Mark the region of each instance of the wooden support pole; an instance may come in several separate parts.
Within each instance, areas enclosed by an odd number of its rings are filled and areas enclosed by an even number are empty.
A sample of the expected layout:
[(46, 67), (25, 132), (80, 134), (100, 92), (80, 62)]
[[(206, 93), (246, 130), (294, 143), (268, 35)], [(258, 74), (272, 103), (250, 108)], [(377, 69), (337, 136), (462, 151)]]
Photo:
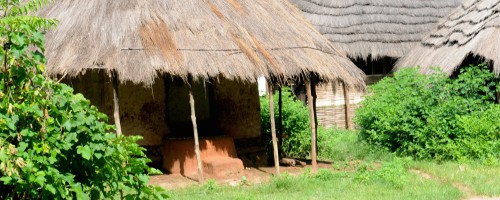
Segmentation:
[(273, 148), (274, 161), (276, 170), (276, 174), (279, 175), (280, 173), (279, 158), (277, 141), (276, 132), (276, 127), (274, 113), (274, 93), (272, 83), (268, 83), (269, 104), (269, 107), (271, 127), (272, 140)]
[(9, 83), (8, 79), (9, 75), (8, 77), (8, 68), (7, 63), (9, 51), (9, 49), (4, 46), (5, 54), (4, 53), (3, 64), (3, 68), (4, 80), (5, 78), (4, 82), (4, 86), (5, 90), (8, 90), (8, 81)]
[(388, 64), (387, 59), (388, 58), (384, 57), (382, 59), (381, 57), (383, 64), (382, 62), (382, 67), (383, 73), (382, 73), (384, 77), (387, 75), (387, 70)]
[(278, 90), (279, 92), (278, 110), (279, 111), (278, 124), (278, 131), (279, 135), (278, 142), (278, 150), (282, 152), (280, 153), (284, 153), (282, 150), (283, 132), (283, 121), (282, 104), (282, 88), (280, 85)]
[(111, 73), (112, 84), (113, 88), (113, 93), (114, 111), (114, 119), (116, 128), (116, 132), (117, 136), (118, 136), (122, 135), (122, 131), (121, 126), (119, 108), (119, 93), (118, 88), (119, 84), (118, 79), (118, 75), (114, 69)]
[(317, 106), (316, 102), (317, 98), (316, 89), (316, 79), (314, 76), (312, 80), (311, 91), (313, 99), (313, 108), (315, 127), (316, 127), (315, 131), (316, 139), (315, 143), (316, 149), (316, 155), (318, 151), (317, 146), (318, 148), (317, 134), (318, 136), (318, 128), (317, 128), (319, 125), (317, 117)]
[(312, 167), (312, 171), (313, 173), (317, 172), (317, 167), (318, 169), (317, 163), (316, 138), (317, 134), (316, 129), (316, 124), (314, 114), (314, 102), (312, 94), (312, 90), (311, 85), (312, 87), (313, 82), (305, 82), (306, 88), (308, 107), (309, 105), (309, 113), (311, 126), (311, 130), (312, 134), (311, 135), (311, 153)]
[(351, 128), (351, 123), (350, 106), (350, 101), (348, 89), (345, 84), (346, 83), (342, 83), (344, 96), (345, 104), (345, 128), (348, 130), (352, 129)]
[(497, 104), (500, 104), (500, 92), (496, 92), (496, 99), (497, 97), (496, 101), (497, 99)]
[(199, 142), (197, 124), (196, 119), (195, 108), (195, 104), (192, 87), (190, 84), (189, 96), (190, 100), (189, 99), (191, 112), (191, 117), (193, 128), (194, 137), (195, 147), (195, 152), (197, 161), (198, 173), (199, 178), (198, 179), (199, 183), (204, 182), (202, 164), (200, 152)]

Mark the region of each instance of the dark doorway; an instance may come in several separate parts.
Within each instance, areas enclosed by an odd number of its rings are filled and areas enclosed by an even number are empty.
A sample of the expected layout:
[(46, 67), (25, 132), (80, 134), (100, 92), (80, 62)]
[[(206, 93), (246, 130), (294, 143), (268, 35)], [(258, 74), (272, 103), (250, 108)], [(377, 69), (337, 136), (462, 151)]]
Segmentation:
[[(190, 86), (181, 79), (168, 80), (167, 78), (165, 87), (167, 96), (166, 100), (167, 110), (166, 116), (170, 131), (169, 138), (186, 138), (193, 137), (193, 127), (191, 119), (191, 112), (189, 100), (189, 92)], [(209, 82), (198, 81), (191, 83), (195, 104), (196, 120), (200, 137), (219, 136), (220, 132), (216, 130), (216, 118), (215, 97), (213, 85)]]

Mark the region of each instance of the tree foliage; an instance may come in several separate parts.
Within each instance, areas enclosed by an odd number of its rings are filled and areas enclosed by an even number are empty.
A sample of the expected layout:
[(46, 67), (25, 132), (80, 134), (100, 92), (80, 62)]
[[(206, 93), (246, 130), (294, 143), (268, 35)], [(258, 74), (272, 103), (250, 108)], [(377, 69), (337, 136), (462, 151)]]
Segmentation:
[(55, 26), (57, 21), (28, 15), (50, 1), (44, 0), (21, 1), (17, 0), (0, 0), (0, 76), (0, 199), (100, 199), (104, 198), (147, 199), (161, 199), (167, 197), (161, 188), (148, 186), (149, 174), (158, 172), (145, 165), (149, 162), (144, 153), (144, 149), (135, 143), (141, 137), (117, 137), (113, 132), (114, 126), (107, 124), (107, 116), (101, 113), (80, 94), (73, 94), (73, 89), (43, 76), (45, 61), (44, 53), (44, 31)]

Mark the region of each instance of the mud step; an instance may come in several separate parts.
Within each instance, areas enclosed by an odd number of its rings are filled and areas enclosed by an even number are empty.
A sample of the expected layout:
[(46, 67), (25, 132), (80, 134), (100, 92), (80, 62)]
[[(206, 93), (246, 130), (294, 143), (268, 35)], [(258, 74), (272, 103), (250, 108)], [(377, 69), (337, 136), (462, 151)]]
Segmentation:
[(214, 156), (212, 157), (206, 158), (202, 161), (204, 172), (211, 175), (218, 176), (224, 176), (228, 174), (235, 173), (239, 172), (244, 170), (243, 162), (239, 159), (237, 158), (218, 156)]

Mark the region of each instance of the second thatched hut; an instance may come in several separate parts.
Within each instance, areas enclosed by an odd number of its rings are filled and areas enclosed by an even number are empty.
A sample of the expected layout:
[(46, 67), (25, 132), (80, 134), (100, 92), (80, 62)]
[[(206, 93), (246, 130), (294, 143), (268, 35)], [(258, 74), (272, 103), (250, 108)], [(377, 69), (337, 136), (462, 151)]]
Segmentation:
[[(290, 0), (300, 8), (307, 19), (311, 21), (318, 30), (335, 45), (347, 53), (348, 57), (361, 69), (367, 74), (366, 85), (375, 83), (385, 76), (391, 73), (395, 61), (409, 52), (412, 47), (416, 46), (428, 31), (436, 27), (439, 20), (452, 10), (460, 5), (460, 0), (427, 0), (423, 1), (407, 0), (345, 0), (341, 1), (325, 0)], [(327, 126), (350, 127), (354, 125), (350, 121), (359, 102), (363, 99), (364, 92), (352, 90), (347, 92), (341, 84), (331, 83), (318, 88), (318, 116), (320, 123)]]
[(447, 17), (442, 20), (437, 27), (428, 33), (425, 38), (397, 63), (397, 67), (408, 67), (421, 66), (422, 72), (432, 72), (431, 67), (440, 67), (443, 72), (452, 75), (458, 68), (464, 64), (478, 64), (478, 62), (489, 62), (495, 74), (500, 77), (500, 1), (496, 0), (465, 0), (462, 5), (451, 12)]

